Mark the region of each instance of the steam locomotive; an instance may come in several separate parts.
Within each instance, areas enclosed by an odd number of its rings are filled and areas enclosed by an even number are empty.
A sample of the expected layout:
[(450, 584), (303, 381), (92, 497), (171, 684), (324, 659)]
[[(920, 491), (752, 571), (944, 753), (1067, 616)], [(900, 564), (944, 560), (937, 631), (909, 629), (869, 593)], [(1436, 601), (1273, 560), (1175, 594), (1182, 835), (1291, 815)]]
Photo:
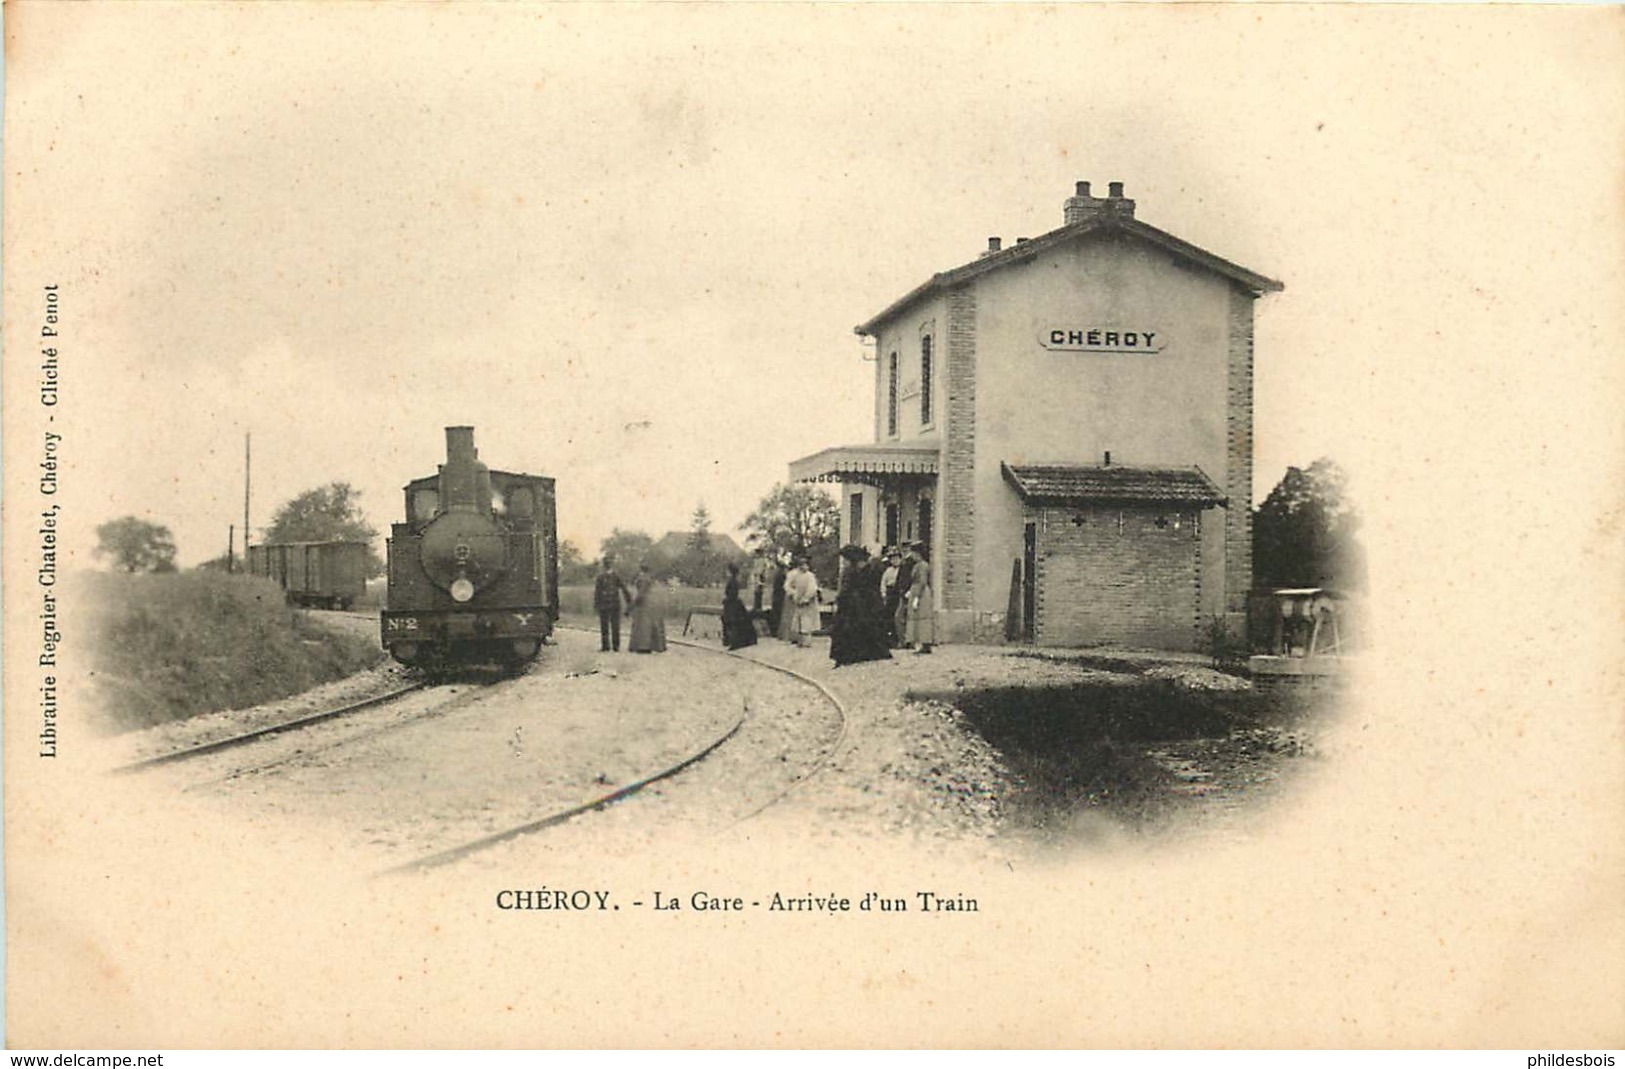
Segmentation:
[(514, 671), (536, 657), (558, 618), (555, 480), (548, 477), (493, 471), (478, 459), (472, 426), (446, 428), (447, 459), (436, 475), (413, 480), (405, 486), (405, 522), (393, 524), (388, 545), (388, 604), (381, 614), (381, 642), (396, 661), (436, 671), (460, 663), (496, 663)]

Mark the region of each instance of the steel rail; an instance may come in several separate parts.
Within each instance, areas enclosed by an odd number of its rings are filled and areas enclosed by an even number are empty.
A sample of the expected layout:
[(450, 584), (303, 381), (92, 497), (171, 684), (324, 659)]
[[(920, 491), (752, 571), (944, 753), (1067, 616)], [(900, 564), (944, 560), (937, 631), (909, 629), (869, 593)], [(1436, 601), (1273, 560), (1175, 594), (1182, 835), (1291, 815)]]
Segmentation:
[(767, 801), (729, 824), (729, 830), (749, 820), (782, 801), (791, 793), (820, 773), (834, 758), (845, 740), (850, 718), (845, 704), (823, 683), (798, 671), (743, 655), (731, 650), (716, 650), (687, 641), (667, 639), (668, 641), (708, 652), (732, 657), (791, 677), (814, 687), (833, 705), (839, 718), (839, 727), (835, 741), (807, 773), (792, 781), (790, 785)]
[[(437, 719), (459, 710), (483, 697), (485, 692), (513, 682), (511, 677), (482, 683), (453, 694), (443, 702), (398, 721), (364, 729), (358, 732), (309, 749), (297, 749), (257, 764), (231, 770), (223, 775), (188, 785), (183, 789), (189, 791), (222, 783), (296, 762), (306, 761), (340, 747), (349, 746), (389, 733)], [(430, 682), (426, 686), (443, 685)]]
[[(674, 776), (708, 757), (737, 734), (749, 717), (751, 711), (747, 698), (741, 716), (724, 734), (679, 762), (611, 792), (527, 823), (381, 871), (378, 876), (398, 875), (440, 867), (509, 841), (559, 825), (584, 814), (599, 810), (637, 793), (652, 784)], [(725, 830), (731, 830), (781, 801), (824, 769), (839, 751), (845, 740), (850, 718), (844, 704), (821, 682), (794, 670), (745, 656), (729, 650), (719, 650), (684, 640), (667, 638), (668, 643), (733, 658), (786, 675), (812, 686), (834, 706), (840, 723), (835, 741), (806, 774), (799, 777), (772, 798), (731, 822)], [(587, 628), (569, 627), (565, 629), (591, 633)]]
[(445, 865), (497, 845), (565, 822), (575, 817), (607, 806), (630, 796), (655, 783), (668, 778), (703, 760), (733, 737), (744, 724), (749, 713), (748, 700), (739, 718), (729, 730), (700, 750), (675, 764), (602, 796), (541, 818), (426, 857), (402, 864), (383, 871), (378, 875), (393, 875), (425, 870)]
[(117, 767), (111, 771), (115, 774), (124, 774), (220, 751), (342, 716), (394, 700), (432, 685), (430, 681), (418, 681), (398, 689), (325, 712), (314, 714), (180, 750), (148, 758)]

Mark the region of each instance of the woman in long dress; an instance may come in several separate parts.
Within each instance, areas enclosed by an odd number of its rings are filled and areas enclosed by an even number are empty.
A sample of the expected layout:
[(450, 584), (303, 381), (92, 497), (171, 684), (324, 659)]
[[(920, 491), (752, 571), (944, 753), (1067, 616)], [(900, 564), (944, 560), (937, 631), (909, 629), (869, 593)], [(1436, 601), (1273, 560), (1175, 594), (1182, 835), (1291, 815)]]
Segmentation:
[(873, 660), (890, 659), (891, 655), (882, 618), (884, 605), (879, 589), (885, 566), (885, 561), (870, 561), (867, 551), (857, 545), (848, 545), (839, 552), (845, 562), (837, 595), (830, 654), (835, 666)]
[(659, 583), (651, 576), (647, 563), (642, 563), (633, 584), (629, 651), (636, 653), (664, 652), (666, 648), (663, 605), (663, 598)]
[(819, 588), (816, 576), (810, 571), (804, 558), (797, 558), (785, 581), (785, 604), (781, 619), (781, 638), (800, 647), (808, 647), (813, 633), (820, 627)]
[(771, 559), (770, 585), (772, 590), (769, 599), (768, 624), (770, 634), (779, 634), (781, 627), (786, 605), (787, 572), (781, 561), (775, 557)]
[(722, 612), (722, 634), (724, 645), (729, 649), (737, 649), (756, 644), (757, 637), (751, 614), (741, 598), (741, 586), (738, 564), (730, 562), (727, 566), (728, 576), (725, 585)]
[(916, 546), (910, 587), (905, 597), (908, 603), (907, 632), (907, 641), (915, 646), (917, 654), (930, 654), (936, 637), (934, 598), (930, 580), (930, 564), (924, 557), (921, 547)]

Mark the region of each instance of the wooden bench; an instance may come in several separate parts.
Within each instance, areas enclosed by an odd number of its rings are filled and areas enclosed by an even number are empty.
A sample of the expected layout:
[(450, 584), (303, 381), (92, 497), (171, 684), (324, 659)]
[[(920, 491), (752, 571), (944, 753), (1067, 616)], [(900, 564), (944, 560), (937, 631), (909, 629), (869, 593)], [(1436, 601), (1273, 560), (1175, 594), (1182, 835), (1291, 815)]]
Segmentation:
[(697, 606), (689, 610), (682, 633), (684, 637), (722, 641), (722, 606)]

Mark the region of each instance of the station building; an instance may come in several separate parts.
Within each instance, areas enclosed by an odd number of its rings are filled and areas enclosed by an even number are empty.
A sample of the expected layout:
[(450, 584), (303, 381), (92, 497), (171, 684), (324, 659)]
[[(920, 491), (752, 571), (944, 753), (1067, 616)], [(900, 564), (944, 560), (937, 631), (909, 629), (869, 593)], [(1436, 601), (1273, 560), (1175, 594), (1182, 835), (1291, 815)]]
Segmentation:
[(948, 640), (1190, 649), (1200, 647), (1215, 616), (1241, 634), (1251, 578), (1254, 301), (1283, 285), (1140, 221), (1118, 181), (1100, 198), (1082, 181), (1064, 204), (1063, 226), (1006, 247), (995, 237), (975, 260), (931, 276), (855, 329), (876, 346), (873, 441), (827, 449), (790, 463), (791, 480), (840, 484), (844, 539), (876, 550), (904, 541), (928, 546), (940, 631)]

